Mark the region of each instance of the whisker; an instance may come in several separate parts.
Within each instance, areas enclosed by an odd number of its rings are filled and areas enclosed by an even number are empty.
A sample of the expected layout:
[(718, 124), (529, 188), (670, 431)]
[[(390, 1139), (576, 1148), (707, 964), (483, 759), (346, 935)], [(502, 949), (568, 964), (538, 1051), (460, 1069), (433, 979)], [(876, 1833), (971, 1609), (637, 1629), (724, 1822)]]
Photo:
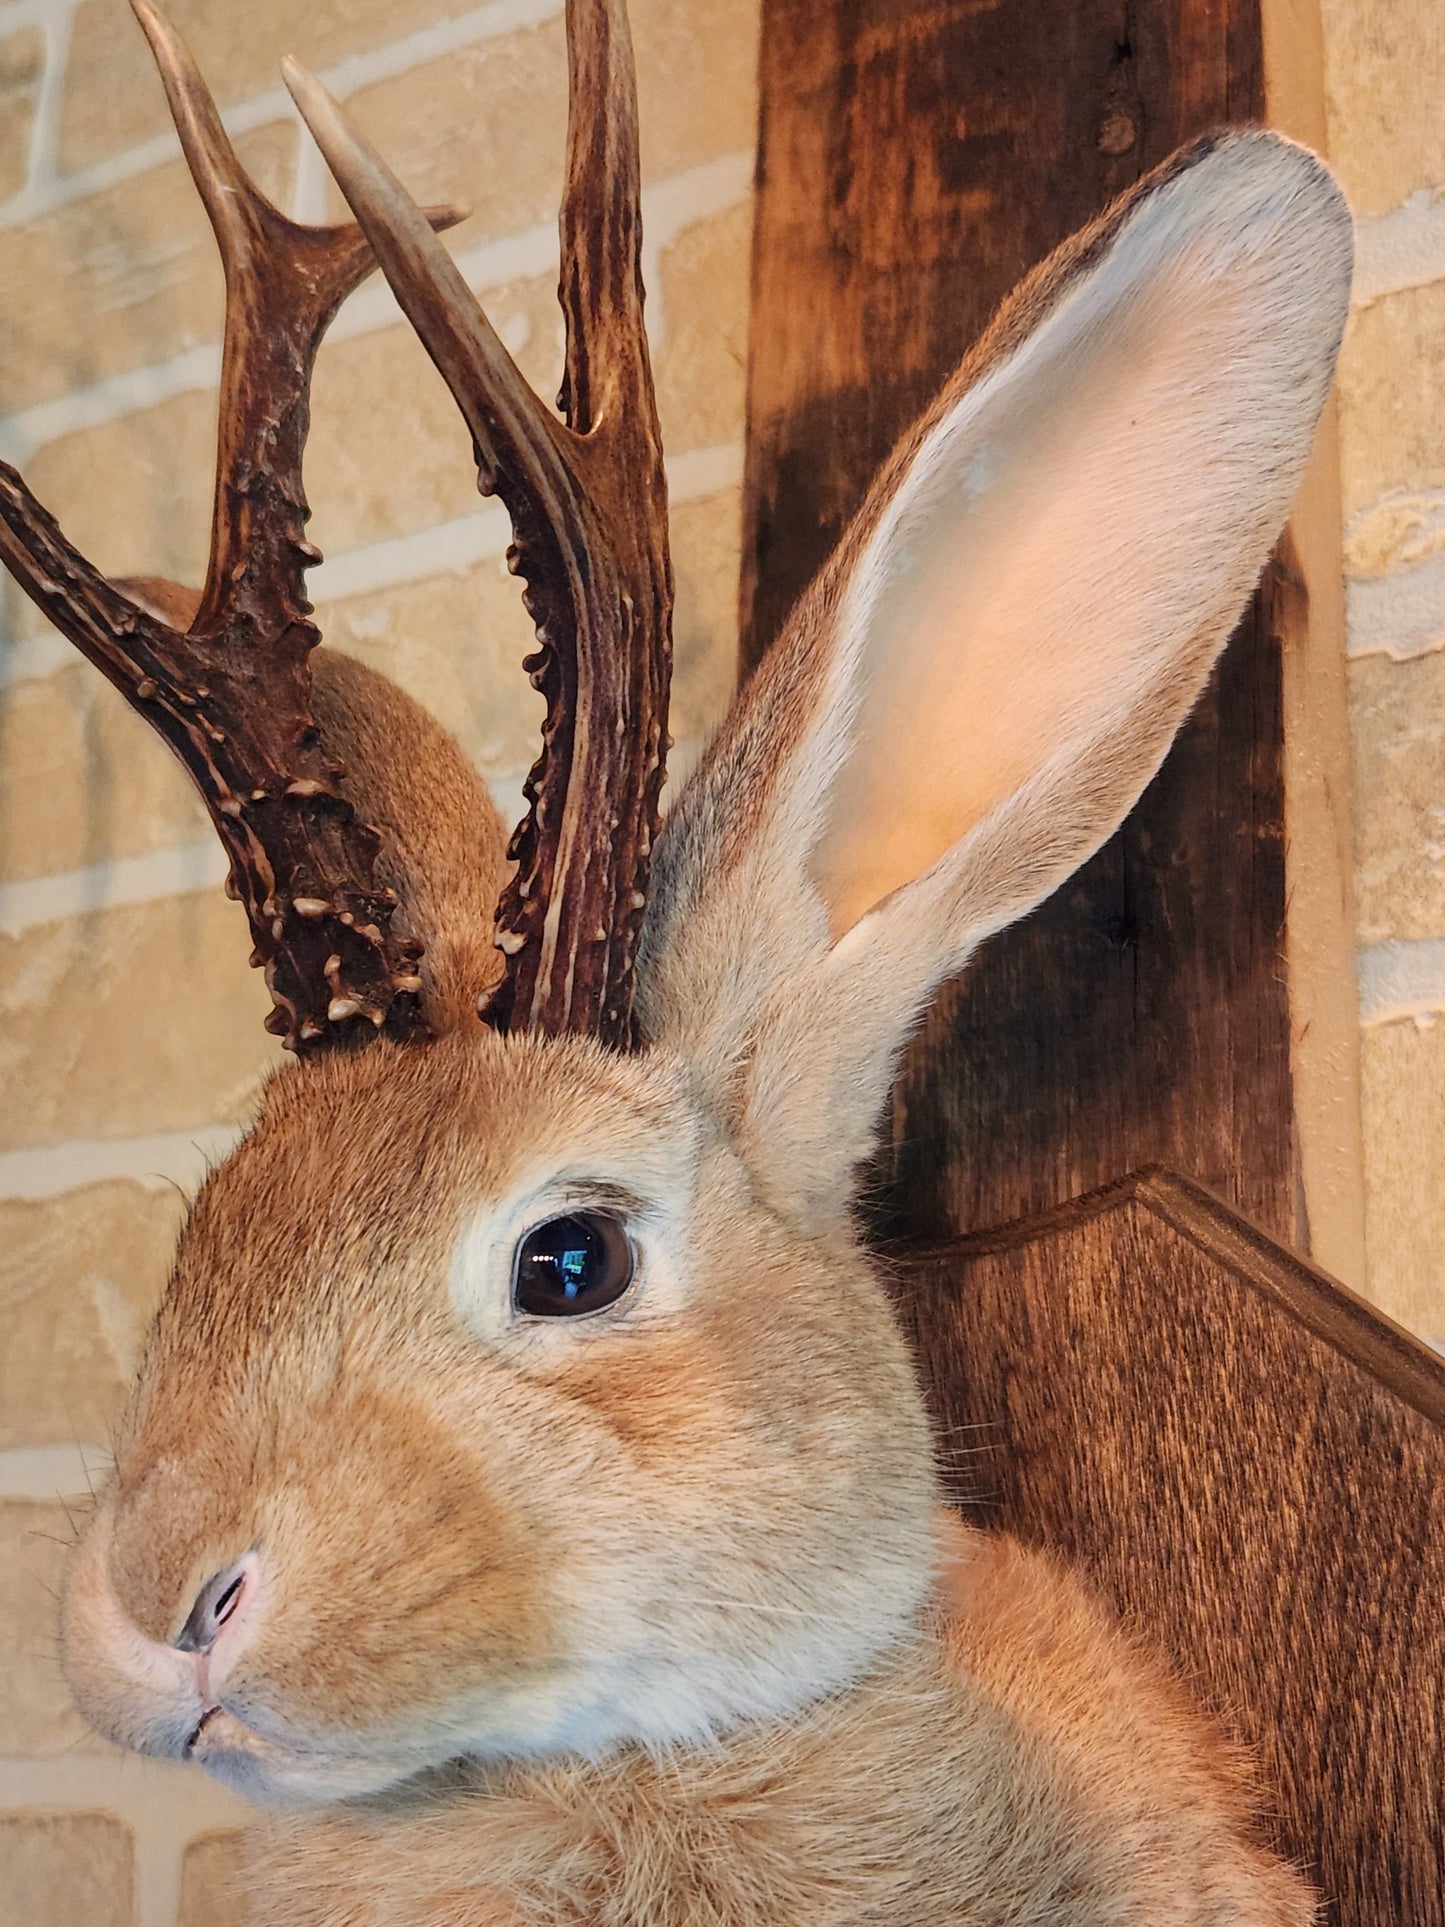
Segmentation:
[(814, 1620), (822, 1620), (832, 1617), (828, 1614), (810, 1609), (777, 1604), (768, 1604), (745, 1600), (689, 1595), (672, 1603), (729, 1609)]

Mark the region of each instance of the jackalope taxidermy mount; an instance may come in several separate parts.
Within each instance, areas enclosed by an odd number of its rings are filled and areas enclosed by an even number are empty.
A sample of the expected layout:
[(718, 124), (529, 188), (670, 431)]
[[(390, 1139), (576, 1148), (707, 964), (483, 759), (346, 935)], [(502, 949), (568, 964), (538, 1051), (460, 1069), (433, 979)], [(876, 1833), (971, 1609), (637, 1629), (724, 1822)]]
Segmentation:
[[(301, 68), (286, 79), (361, 225), (307, 230), (277, 214), (243, 175), (188, 53), (146, 0), (134, 0), (225, 261), (228, 299), (212, 551), (204, 590), (99, 577), (9, 469), (0, 490), (3, 559), (44, 611), (156, 727), (193, 773), (224, 842), (295, 1067), (273, 1077), (255, 1128), (196, 1199), (106, 1485), (68, 1575), (64, 1662), (79, 1705), (116, 1742), (201, 1766), (284, 1809), (257, 1825), (249, 1858), (252, 1918), (263, 1923), (771, 1923), (1304, 1924), (1306, 1886), (1255, 1842), (1238, 1766), (1079, 1584), (1035, 1553), (966, 1528), (942, 1508), (919, 1393), (883, 1293), (854, 1235), (849, 1194), (902, 1045), (936, 985), (1101, 845), (1155, 771), (1256, 578), (1300, 478), (1346, 314), (1351, 227), (1339, 193), (1313, 156), (1265, 132), (1230, 132), (1184, 149), (1031, 275), (896, 454), (659, 832), (671, 598), (661, 453), (643, 328), (634, 80), (622, 0), (568, 0), (571, 113), (561, 240), (567, 343), (560, 420), (527, 389), (424, 217)], [(300, 470), (311, 359), (328, 319), (376, 260), (470, 425), (482, 482), (510, 511), (548, 715), (525, 820), (506, 849), (486, 793), (442, 730), (378, 675), (312, 645)]]

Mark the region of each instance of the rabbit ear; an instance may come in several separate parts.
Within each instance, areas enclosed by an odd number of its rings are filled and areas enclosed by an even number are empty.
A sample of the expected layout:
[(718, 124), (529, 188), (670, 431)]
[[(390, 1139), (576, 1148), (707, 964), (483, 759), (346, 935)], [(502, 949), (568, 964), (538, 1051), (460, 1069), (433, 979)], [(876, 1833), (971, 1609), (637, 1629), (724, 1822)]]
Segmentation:
[(756, 1170), (803, 1217), (839, 1209), (870, 1138), (898, 1051), (930, 992), (985, 937), (1034, 906), (1110, 835), (1156, 770), (1252, 587), (1300, 479), (1345, 321), (1351, 258), (1350, 217), (1328, 172), (1306, 151), (1263, 132), (1224, 135), (1182, 152), (1030, 276), (878, 482), (841, 550), (808, 594), (673, 813), (660, 848), (643, 958), (642, 1013), (650, 1035), (686, 1053), (741, 1135)]

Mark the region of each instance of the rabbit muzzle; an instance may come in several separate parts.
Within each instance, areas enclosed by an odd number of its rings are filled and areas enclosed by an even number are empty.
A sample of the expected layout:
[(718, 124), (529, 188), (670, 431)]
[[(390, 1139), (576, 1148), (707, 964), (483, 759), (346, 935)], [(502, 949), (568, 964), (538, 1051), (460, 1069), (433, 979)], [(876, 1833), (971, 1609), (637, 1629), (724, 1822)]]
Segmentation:
[(114, 1548), (114, 1516), (104, 1504), (72, 1561), (64, 1604), (65, 1667), (72, 1691), (91, 1725), (118, 1744), (157, 1757), (193, 1762), (253, 1799), (287, 1804), (324, 1802), (379, 1789), (415, 1771), (419, 1761), (406, 1750), (319, 1740), (310, 1721), (304, 1738), (258, 1702), (246, 1657), (264, 1630), (271, 1589), (263, 1556), (253, 1548), (203, 1585), (177, 1636), (169, 1640), (151, 1636), (127, 1613), (118, 1595), (108, 1560)]

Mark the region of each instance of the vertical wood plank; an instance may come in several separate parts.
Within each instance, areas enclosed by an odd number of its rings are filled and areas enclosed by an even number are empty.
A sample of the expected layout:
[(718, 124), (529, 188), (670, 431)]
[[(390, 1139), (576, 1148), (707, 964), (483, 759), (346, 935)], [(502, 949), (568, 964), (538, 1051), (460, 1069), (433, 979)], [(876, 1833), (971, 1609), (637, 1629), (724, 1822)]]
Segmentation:
[[(1264, 97), (1258, 0), (764, 0), (742, 617), (745, 665), (755, 663), (858, 503), (879, 462), (1027, 268), (1182, 141), (1216, 123), (1259, 117)], [(880, 1231), (938, 1237), (1035, 1213), (1150, 1161), (1163, 1160), (1204, 1181), (1281, 1238), (1299, 1231), (1287, 992), (1283, 971), (1284, 885), (1279, 626), (1268, 581), (1177, 748), (1124, 830), (1052, 902), (993, 943), (940, 1003), (905, 1067), (873, 1193)]]

